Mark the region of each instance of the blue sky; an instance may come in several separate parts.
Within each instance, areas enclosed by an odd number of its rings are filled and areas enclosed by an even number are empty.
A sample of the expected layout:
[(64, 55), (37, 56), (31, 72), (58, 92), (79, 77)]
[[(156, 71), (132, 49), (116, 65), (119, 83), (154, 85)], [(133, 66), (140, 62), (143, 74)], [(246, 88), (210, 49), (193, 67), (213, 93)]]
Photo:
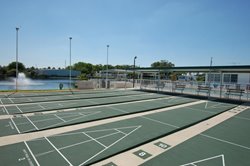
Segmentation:
[(106, 64), (106, 45), (110, 44), (109, 55), (109, 62), (113, 65), (132, 64), (134, 55), (138, 57), (136, 63), (142, 67), (146, 67), (155, 61), (164, 60), (170, 61), (177, 66), (198, 66), (209, 65), (210, 57), (213, 57), (213, 65), (250, 65), (250, 0), (21, 0), (0, 0), (0, 65), (6, 65), (15, 59), (15, 26), (21, 26), (19, 33), (19, 60), (27, 66), (48, 67), (46, 66), (59, 67), (63, 67), (66, 59), (69, 64), (69, 36), (73, 36), (72, 43), (72, 63), (80, 61), (88, 62), (94, 64)]

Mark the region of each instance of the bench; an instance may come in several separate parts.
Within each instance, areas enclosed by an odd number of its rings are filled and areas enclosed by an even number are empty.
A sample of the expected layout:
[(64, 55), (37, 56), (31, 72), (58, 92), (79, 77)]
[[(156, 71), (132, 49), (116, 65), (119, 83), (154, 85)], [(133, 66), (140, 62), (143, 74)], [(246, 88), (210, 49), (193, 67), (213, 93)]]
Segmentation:
[(229, 88), (227, 89), (226, 90), (225, 96), (226, 95), (229, 99), (230, 95), (237, 96), (239, 96), (240, 101), (241, 99), (241, 95), (242, 97), (245, 90), (243, 89), (237, 89), (239, 88), (235, 89)]
[(197, 91), (196, 91), (199, 96), (200, 91), (201, 93), (204, 92), (202, 93), (207, 93), (207, 94), (211, 91), (211, 87), (205, 86), (198, 86)]
[(159, 90), (160, 88), (162, 91), (165, 86), (166, 85), (162, 82), (163, 83), (157, 83), (156, 87), (155, 88)]
[(178, 84), (176, 86), (175, 84), (174, 91), (176, 90), (180, 90), (182, 94), (184, 90), (186, 85)]

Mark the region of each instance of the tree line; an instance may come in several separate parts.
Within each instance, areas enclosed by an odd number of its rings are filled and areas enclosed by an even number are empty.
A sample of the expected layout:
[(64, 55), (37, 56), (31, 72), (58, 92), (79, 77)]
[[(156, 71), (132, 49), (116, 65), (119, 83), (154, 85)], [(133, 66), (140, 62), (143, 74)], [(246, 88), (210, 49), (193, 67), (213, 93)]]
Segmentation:
[[(95, 65), (90, 63), (82, 62), (78, 62), (72, 65), (72, 70), (77, 70), (81, 72), (81, 78), (84, 79), (86, 78), (95, 76), (96, 73), (102, 70), (106, 70), (107, 66), (107, 65), (97, 64)], [(39, 76), (37, 74), (37, 70), (44, 69), (54, 69), (61, 70), (65, 68), (57, 68), (48, 66), (47, 68), (37, 68), (33, 66), (31, 67), (25, 67), (24, 63), (18, 62), (18, 71), (21, 72), (25, 73), (26, 76), (30, 78), (39, 78)], [(12, 62), (5, 66), (0, 66), (0, 79), (5, 79), (11, 77), (15, 77), (16, 75), (16, 62)], [(174, 67), (175, 65), (171, 62), (164, 60), (159, 60), (161, 61), (153, 62), (151, 65), (151, 67)], [(133, 65), (108, 65), (108, 70), (109, 69), (124, 69), (122, 70), (130, 69), (134, 67)], [(67, 66), (66, 69), (69, 69), (70, 67), (71, 66)]]

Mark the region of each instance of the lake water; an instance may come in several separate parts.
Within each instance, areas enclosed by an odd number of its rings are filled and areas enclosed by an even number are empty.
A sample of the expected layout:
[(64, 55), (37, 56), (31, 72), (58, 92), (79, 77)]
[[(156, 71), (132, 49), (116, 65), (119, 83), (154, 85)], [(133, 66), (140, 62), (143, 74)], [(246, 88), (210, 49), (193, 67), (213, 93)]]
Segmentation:
[[(62, 83), (63, 85), (63, 89), (69, 89), (69, 80), (38, 80), (24, 79), (22, 80), (18, 80), (18, 89), (21, 90), (46, 90), (59, 89), (59, 84)], [(15, 90), (16, 88), (15, 79), (7, 81), (0, 81), (0, 90)], [(72, 84), (71, 88), (74, 88), (73, 84), (74, 82), (72, 79)]]

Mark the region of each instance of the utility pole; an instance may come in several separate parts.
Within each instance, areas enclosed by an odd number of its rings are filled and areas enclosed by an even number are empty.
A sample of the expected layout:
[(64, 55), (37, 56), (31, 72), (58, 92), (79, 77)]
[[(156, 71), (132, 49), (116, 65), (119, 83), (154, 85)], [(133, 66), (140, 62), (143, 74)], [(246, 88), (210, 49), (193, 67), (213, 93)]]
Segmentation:
[(109, 54), (108, 56), (109, 51), (108, 53), (109, 49), (109, 45), (107, 45), (107, 59), (106, 72), (106, 88), (108, 88), (108, 59), (109, 57), (108, 58)]
[(72, 37), (69, 37), (70, 43), (70, 65), (69, 78), (70, 82), (69, 83), (70, 86), (69, 87), (70, 90), (72, 85), (71, 84), (71, 43)]
[(16, 27), (16, 93), (18, 90), (18, 35), (19, 27)]
[(135, 79), (135, 61), (137, 58), (137, 56), (135, 56), (134, 59), (133, 72), (133, 87), (134, 89)]

